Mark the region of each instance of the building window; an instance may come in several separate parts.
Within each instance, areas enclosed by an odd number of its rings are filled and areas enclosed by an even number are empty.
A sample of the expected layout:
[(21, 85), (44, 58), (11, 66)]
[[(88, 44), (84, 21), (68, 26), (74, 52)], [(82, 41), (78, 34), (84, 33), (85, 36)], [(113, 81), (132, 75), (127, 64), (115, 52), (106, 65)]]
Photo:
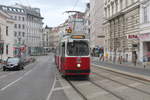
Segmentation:
[(19, 9), (17, 9), (17, 12), (21, 12), (21, 10)]
[(14, 32), (14, 36), (16, 37), (17, 36), (17, 32)]
[(19, 30), (21, 27), (20, 23), (18, 26)]
[(108, 8), (108, 17), (110, 17), (110, 5)]
[(10, 12), (11, 10), (12, 12), (12, 8), (8, 8)]
[(21, 36), (21, 32), (19, 32), (19, 36)]
[(143, 8), (144, 12), (143, 10), (144, 16), (144, 23), (147, 23), (148, 22), (148, 18), (147, 7), (145, 7)]
[(122, 11), (123, 7), (123, 0), (120, 0), (120, 8)]
[(8, 37), (8, 26), (6, 26), (6, 34)]
[(7, 9), (8, 8), (3, 6), (2, 9), (6, 11)]
[(15, 24), (14, 27), (17, 28), (17, 24)]
[(16, 9), (14, 7), (13, 11), (16, 12)]
[(24, 13), (24, 10), (21, 10), (22, 13)]
[(22, 36), (25, 37), (25, 32), (24, 33), (23, 31)]
[(25, 25), (22, 25), (22, 29), (25, 29)]
[(114, 1), (116, 2), (116, 12), (118, 12), (118, 0)]
[(114, 3), (111, 4), (112, 8), (112, 16), (114, 13)]
[(22, 17), (22, 21), (26, 20), (24, 19), (26, 18)]
[(105, 16), (107, 19), (107, 8), (105, 8)]
[(6, 45), (6, 53), (8, 56), (8, 47), (10, 46)]

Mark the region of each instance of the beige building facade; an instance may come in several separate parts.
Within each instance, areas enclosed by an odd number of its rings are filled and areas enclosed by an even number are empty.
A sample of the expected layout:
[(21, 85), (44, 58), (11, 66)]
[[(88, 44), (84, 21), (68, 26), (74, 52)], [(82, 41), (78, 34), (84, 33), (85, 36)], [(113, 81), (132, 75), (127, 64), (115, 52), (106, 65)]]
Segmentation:
[(89, 37), (89, 40), (91, 36), (89, 35), (91, 35), (90, 32), (90, 3), (87, 3), (86, 6), (86, 8), (84, 16), (84, 33), (88, 35), (87, 36)]
[(140, 16), (139, 18), (140, 10), (140, 1), (138, 0), (105, 0), (104, 4), (105, 18), (104, 24), (103, 24), (105, 28), (104, 27), (104, 32), (106, 36), (105, 41), (105, 46), (106, 44), (105, 50), (109, 55), (109, 59), (114, 62), (119, 61), (117, 60), (122, 59), (122, 61), (132, 62), (134, 56), (139, 54), (139, 41), (138, 37), (139, 33), (139, 26)]
[(90, 26), (91, 42), (91, 47), (93, 48), (98, 46), (99, 47), (105, 47), (104, 43), (105, 41), (105, 36), (103, 28), (105, 27), (103, 27), (104, 15), (104, 0), (90, 0)]
[(140, 43), (139, 47), (140, 45), (139, 49), (140, 47), (139, 60), (142, 62), (144, 62), (144, 60), (148, 62), (150, 62), (150, 0), (141, 0), (140, 11), (140, 33), (139, 38), (140, 42), (139, 45)]

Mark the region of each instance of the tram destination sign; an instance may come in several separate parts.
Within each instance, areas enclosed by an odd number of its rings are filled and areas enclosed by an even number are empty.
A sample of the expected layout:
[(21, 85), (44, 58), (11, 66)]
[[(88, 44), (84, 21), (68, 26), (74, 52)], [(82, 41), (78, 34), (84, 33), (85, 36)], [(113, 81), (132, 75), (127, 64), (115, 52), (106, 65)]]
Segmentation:
[(70, 37), (73, 39), (85, 39), (85, 36), (83, 35), (74, 35)]

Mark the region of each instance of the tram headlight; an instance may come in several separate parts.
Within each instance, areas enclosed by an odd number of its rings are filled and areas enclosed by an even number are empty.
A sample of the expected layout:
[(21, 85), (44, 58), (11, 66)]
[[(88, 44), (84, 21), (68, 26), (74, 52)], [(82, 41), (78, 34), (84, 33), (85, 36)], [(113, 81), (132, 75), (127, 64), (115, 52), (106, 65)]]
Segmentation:
[(77, 64), (77, 67), (80, 68), (81, 66), (81, 64)]

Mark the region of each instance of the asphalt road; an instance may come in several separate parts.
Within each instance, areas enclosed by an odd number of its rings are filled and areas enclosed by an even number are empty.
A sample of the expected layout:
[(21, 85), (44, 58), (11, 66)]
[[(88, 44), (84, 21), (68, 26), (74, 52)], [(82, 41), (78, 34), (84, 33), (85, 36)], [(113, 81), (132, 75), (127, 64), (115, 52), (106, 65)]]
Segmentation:
[(0, 100), (59, 100), (59, 99), (54, 95), (60, 94), (60, 98), (63, 98), (61, 100), (67, 100), (63, 92), (59, 93), (53, 93), (52, 90), (54, 88), (56, 81), (56, 67), (53, 61), (53, 57), (52, 54), (48, 56), (37, 57), (37, 61), (34, 63), (27, 65), (24, 70), (20, 71), (11, 71), (3, 72), (1, 69), (0, 74)]

